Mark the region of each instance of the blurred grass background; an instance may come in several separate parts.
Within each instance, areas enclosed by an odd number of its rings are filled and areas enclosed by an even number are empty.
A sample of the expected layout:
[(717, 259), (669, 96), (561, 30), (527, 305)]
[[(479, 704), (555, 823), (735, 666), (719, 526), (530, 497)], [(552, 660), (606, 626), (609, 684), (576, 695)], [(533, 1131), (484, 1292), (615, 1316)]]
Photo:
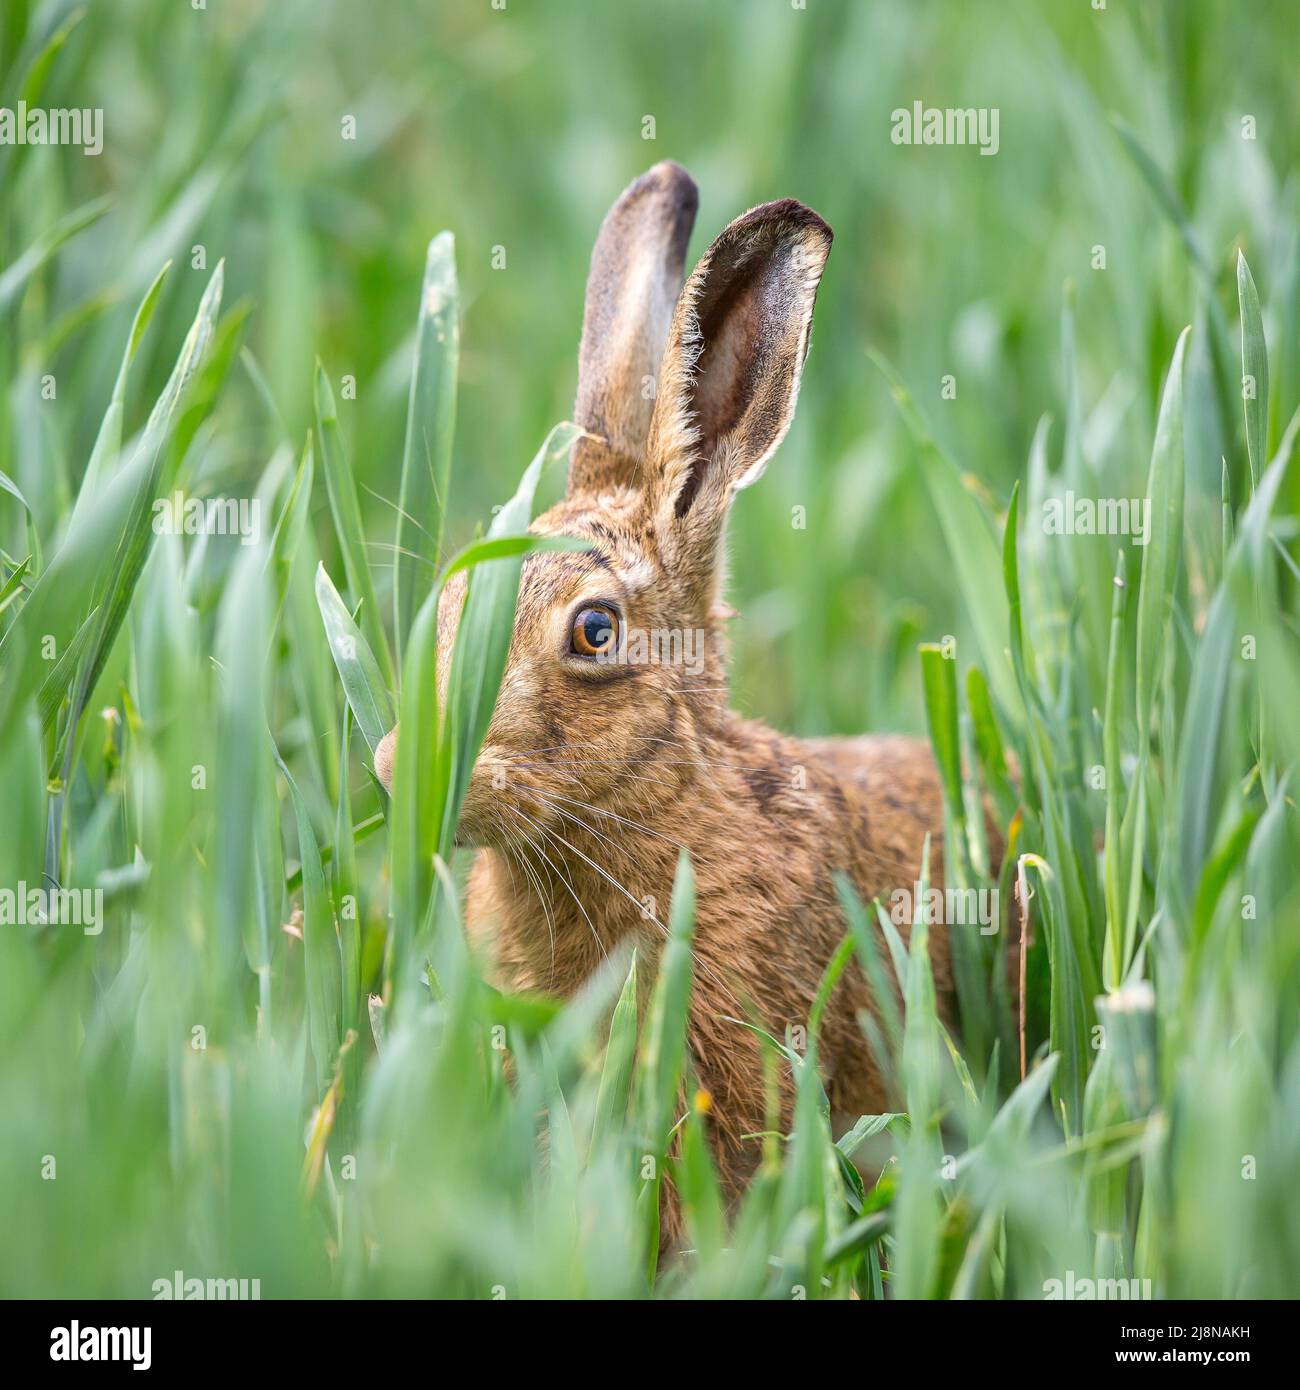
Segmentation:
[[(103, 106), (107, 139), (98, 160), (33, 148), (6, 176), (4, 232), (11, 252), (27, 245), (67, 209), (107, 194), (113, 207), (47, 278), (37, 307), (46, 328), (27, 355), (68, 382), (57, 403), (33, 403), (34, 377), (17, 382), (4, 407), (20, 453), (18, 479), (45, 522), (74, 486), (135, 302), (168, 255), (179, 259), (138, 372), (146, 388), (160, 380), (206, 275), (189, 269), (192, 245), (227, 261), (227, 302), (249, 302), (247, 334), (292, 439), (310, 423), (313, 357), (358, 384), (341, 413), (373, 542), (387, 543), (395, 500), (414, 327), (412, 305), (430, 235), (445, 227), (456, 234), (465, 319), (451, 535), (459, 540), (504, 495), (550, 425), (571, 411), (586, 260), (603, 211), (634, 174), (665, 156), (690, 168), (703, 191), (692, 255), (747, 206), (794, 195), (823, 213), (838, 238), (822, 288), (797, 425), (770, 477), (737, 508), (733, 529), (739, 698), (746, 709), (802, 732), (920, 726), (911, 639), (965, 630), (900, 424), (865, 350), (873, 344), (900, 368), (941, 441), (1003, 504), (1041, 413), (1063, 414), (1060, 312), (1065, 281), (1076, 284), (1080, 393), (1104, 446), (1136, 496), (1170, 345), (1204, 288), (1108, 119), (1114, 112), (1137, 131), (1190, 212), (1218, 284), (1232, 286), (1234, 245), (1246, 245), (1270, 303), (1295, 324), (1295, 146), (1300, 96), (1275, 70), (1291, 24), (1286, 4), (1039, 5), (879, 4), (625, 5), (615, 17), (594, 3), (359, 8), (339, 3), (214, 3), (206, 9), (129, 0), (90, 7), (52, 69), (46, 103)], [(207, 472), (214, 491), (234, 492), (260, 471), (268, 443), (265, 415), (240, 373), (224, 397)], [(999, 107), (1001, 151), (892, 145), (889, 112), (912, 104)], [(7, 68), (29, 10), (35, 36), (77, 7), (13, 3), (4, 17)], [(1295, 334), (1281, 335), (1278, 381), (1295, 372)], [(97, 315), (50, 345), (67, 314)], [(939, 379), (957, 377), (957, 399), (940, 401)], [(793, 506), (807, 508), (808, 530), (791, 529)], [(1256, 118), (1256, 140), (1240, 138), (1244, 115)], [(1096, 244), (1106, 247), (1106, 270), (1090, 268)]]
[[(600, 217), (636, 173), (664, 157), (684, 163), (702, 187), (693, 253), (755, 202), (794, 195), (823, 213), (835, 231), (796, 423), (763, 483), (737, 502), (732, 532), (736, 704), (797, 733), (924, 729), (919, 641), (956, 636), (1000, 690), (979, 614), (1006, 613), (996, 551), (941, 530), (916, 439), (869, 349), (894, 368), (977, 506), (968, 536), (1005, 519), (1014, 483), (1040, 501), (1047, 472), (1111, 496), (1144, 495), (1161, 392), (1180, 328), (1193, 324), (1184, 378), (1187, 476), (1185, 572), (1165, 624), (1149, 820), (1134, 833), (1126, 815), (1123, 863), (1149, 921), (1178, 922), (1159, 989), (1161, 1111), (1116, 1100), (1116, 1077), (1099, 1064), (1084, 1116), (1085, 1029), (1103, 975), (1099, 802), (1083, 803), (1083, 774), (1102, 751), (1114, 540), (1049, 554), (1022, 499), (1026, 624), (1039, 661), (1047, 746), (1041, 767), (1010, 737), (1029, 773), (1023, 849), (1048, 855), (1061, 901), (1040, 881), (1046, 935), (1075, 934), (1082, 975), (1035, 961), (1043, 994), (1030, 1036), (1063, 1056), (1045, 1139), (1030, 1123), (1043, 1090), (1007, 1102), (1009, 1056), (951, 1102), (971, 1150), (960, 1201), (935, 1200), (926, 1074), (908, 1075), (902, 1179), (839, 1212), (837, 1194), (817, 1188), (818, 1241), (796, 1219), (812, 1179), (794, 1162), (729, 1255), (703, 1261), (691, 1292), (767, 1292), (764, 1261), (779, 1238), (790, 1276), (878, 1295), (891, 1277), (907, 1292), (1037, 1294), (1045, 1270), (1153, 1273), (1162, 1293), (1294, 1292), (1300, 1266), (1296, 1208), (1286, 1199), (1299, 1151), (1295, 824), (1283, 774), (1300, 749), (1294, 718), (1274, 720), (1274, 760), (1260, 730), (1232, 703), (1221, 764), (1175, 772), (1216, 727), (1194, 697), (1220, 649), (1197, 645), (1228, 567), (1221, 542), (1223, 472), (1239, 524), (1253, 488), (1237, 383), (1237, 250), (1245, 250), (1264, 306), (1271, 386), (1254, 482), (1279, 446), (1299, 393), (1296, 136), (1300, 88), (1284, 79), (1295, 19), (1288, 4), (487, 4), (366, 8), (335, 3), (8, 3), (0, 17), (0, 105), (39, 88), (39, 105), (104, 108), (105, 151), (0, 147), (0, 462), (31, 510), (0, 496), (0, 537), (35, 576), (69, 533), (71, 518), (134, 314), (165, 260), (175, 263), (132, 369), (123, 438), (143, 429), (217, 262), (224, 261), (224, 309), (167, 465), (194, 494), (263, 498), (288, 523), (274, 545), (277, 628), (252, 561), (217, 544), (158, 544), (124, 630), (89, 691), (74, 779), (65, 790), (47, 730), (43, 779), (36, 736), (4, 724), (6, 884), (40, 858), (67, 790), (67, 838), (48, 847), (73, 882), (124, 873), (104, 937), (4, 945), (4, 1188), (16, 1201), (4, 1291), (147, 1293), (151, 1279), (186, 1272), (261, 1276), (265, 1292), (632, 1293), (644, 1290), (625, 1258), (644, 1214), (633, 1207), (616, 1157), (602, 1151), (551, 1189), (533, 1180), (528, 1119), (556, 1078), (590, 1069), (577, 1024), (530, 1057), (551, 1017), (456, 986), (444, 1013), (395, 1023), (339, 1142), (373, 1145), (365, 1220), (346, 1197), (299, 1197), (304, 1129), (331, 1074), (318, 1044), (310, 964), (278, 928), (298, 902), (304, 841), (331, 844), (342, 787), (354, 821), (377, 811), (356, 747), (343, 777), (337, 684), (311, 591), (316, 558), (342, 586), (340, 557), (323, 486), (291, 493), (294, 458), (314, 421), (314, 362), (332, 384), (384, 618), (425, 247), (435, 231), (454, 235), (463, 320), (452, 486), (447, 501), (448, 554), (511, 492), (548, 429), (570, 413), (587, 259)], [(890, 143), (890, 111), (916, 102), (1000, 109), (1000, 153)], [(525, 1084), (513, 1103), (496, 1070), (478, 1092), (466, 1021), (506, 1018)], [(279, 750), (301, 786), (307, 834), (268, 760), (248, 753), (264, 702)], [(1126, 809), (1145, 784), (1146, 740), (1136, 726), (1152, 713), (1104, 719), (1122, 737)], [(364, 891), (361, 978), (375, 984), (383, 951), (386, 904)], [(187, 768), (201, 759), (224, 769), (216, 810), (190, 811)], [(1266, 585), (1271, 635), (1294, 639), (1294, 575)], [(1295, 474), (1280, 478), (1270, 544), (1295, 549)], [(1258, 935), (1242, 940), (1240, 875), (1268, 886)], [(359, 883), (380, 881), (382, 834), (352, 845)], [(205, 1064), (174, 1047), (201, 1018), (219, 1041)], [(58, 1151), (60, 1181), (33, 1187), (32, 1156)], [(1258, 1190), (1234, 1181), (1244, 1148), (1268, 1168)], [(1293, 664), (1273, 670), (1273, 711), (1285, 710)], [(574, 1236), (574, 1204), (597, 1223), (600, 1240)], [(130, 877), (141, 844), (151, 847), (147, 888)], [(826, 1137), (810, 1122), (798, 1130), (798, 1158)], [(273, 670), (257, 667), (257, 640), (275, 635)], [(1126, 653), (1136, 637), (1136, 599), (1121, 619)]]

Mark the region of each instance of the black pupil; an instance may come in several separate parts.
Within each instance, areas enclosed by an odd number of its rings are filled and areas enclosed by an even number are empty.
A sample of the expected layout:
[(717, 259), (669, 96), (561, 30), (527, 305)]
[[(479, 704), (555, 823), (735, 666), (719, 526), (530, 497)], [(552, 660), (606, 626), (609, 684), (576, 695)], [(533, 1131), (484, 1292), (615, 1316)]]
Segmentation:
[(594, 650), (601, 650), (610, 644), (613, 634), (613, 619), (607, 611), (593, 609), (587, 611), (583, 618), (583, 635), (588, 646)]

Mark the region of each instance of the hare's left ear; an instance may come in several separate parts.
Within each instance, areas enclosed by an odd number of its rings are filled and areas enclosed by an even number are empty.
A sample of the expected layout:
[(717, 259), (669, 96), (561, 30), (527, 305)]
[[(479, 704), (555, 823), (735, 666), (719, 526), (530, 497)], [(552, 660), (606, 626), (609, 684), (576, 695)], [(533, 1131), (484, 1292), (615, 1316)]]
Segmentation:
[(686, 249), (698, 204), (697, 187), (684, 169), (669, 160), (653, 167), (626, 188), (604, 219), (593, 251), (587, 287), (573, 420), (586, 431), (575, 448), (569, 479), (569, 494), (597, 491), (614, 484), (638, 481), (654, 402), (654, 386), (682, 282)]
[(687, 281), (676, 308), (663, 363), (647, 449), (647, 500), (660, 538), (688, 564), (692, 558), (709, 565), (732, 493), (756, 480), (784, 436), (793, 417), (819, 282), (832, 241), (832, 230), (814, 211), (792, 199), (760, 205), (729, 225), (706, 252)]

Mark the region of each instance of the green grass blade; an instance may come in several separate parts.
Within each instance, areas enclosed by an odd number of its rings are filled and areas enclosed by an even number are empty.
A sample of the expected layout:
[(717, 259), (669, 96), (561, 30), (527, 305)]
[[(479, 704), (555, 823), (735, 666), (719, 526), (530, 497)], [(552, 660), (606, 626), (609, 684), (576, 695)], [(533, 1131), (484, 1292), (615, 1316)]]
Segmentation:
[(653, 1161), (653, 1175), (642, 1194), (647, 1232), (647, 1271), (652, 1282), (659, 1252), (659, 1197), (675, 1110), (679, 1097), (686, 1050), (687, 1019), (693, 971), (692, 943), (695, 908), (695, 879), (688, 855), (683, 850), (678, 863), (672, 897), (669, 938), (662, 951), (653, 993), (643, 1028), (637, 1075), (636, 1129), (646, 1157)]
[(526, 470), (513, 498), (501, 508), (490, 527), (489, 542), (509, 539), (505, 554), (477, 566), (471, 573), (449, 677), (446, 716), (440, 755), (447, 765), (447, 794), (438, 851), (447, 856), (470, 774), (490, 721), (509, 650), (523, 556), (514, 550), (516, 533), (525, 532), (532, 519), (537, 485), (546, 470), (567, 458), (580, 432), (568, 423), (555, 426)]
[(122, 424), (126, 401), (126, 388), (130, 369), (149, 325), (153, 319), (171, 265), (170, 261), (163, 265), (141, 301), (134, 318), (121, 361), (109, 406), (102, 421), (74, 506), (70, 525), (76, 525), (79, 517), (94, 501), (101, 489), (105, 473), (116, 467), (122, 445)]
[(263, 550), (258, 547), (242, 548), (217, 616), (216, 653), (221, 676), (215, 703), (215, 739), (204, 776), (204, 798), (211, 798), (214, 825), (215, 908), (206, 964), (213, 986), (222, 989), (225, 1009), (233, 1009), (240, 993), (238, 964), (242, 953), (254, 970), (269, 971), (272, 947), (265, 918), (259, 913), (257, 867), (256, 811), (274, 791), (273, 771), (267, 745), (268, 695), (269, 609)]
[(1006, 597), (998, 582), (997, 548), (985, 512), (965, 485), (955, 464), (942, 453), (922, 420), (900, 375), (885, 359), (873, 353), (873, 360), (888, 382), (895, 401), (917, 444), (919, 466), (941, 526), (992, 687), (1006, 711), (1013, 716), (1018, 707), (1012, 675), (1006, 664), (1003, 634), (1007, 631)]
[(1104, 873), (1106, 912), (1106, 937), (1103, 964), (1103, 975), (1108, 988), (1117, 988), (1125, 969), (1122, 888), (1124, 866), (1120, 828), (1123, 775), (1120, 754), (1121, 691), (1122, 681), (1121, 665), (1127, 590), (1125, 575), (1125, 555), (1122, 549), (1118, 552), (1113, 587), (1111, 622), (1106, 678), (1103, 739), (1106, 786)]
[(333, 392), (323, 368), (318, 361), (316, 370), (315, 409), (319, 447), (331, 511), (345, 569), (350, 606), (358, 615), (359, 624), (374, 654), (385, 685), (390, 689), (396, 689), (394, 669), (376, 598), (354, 478), (342, 444)]
[(447, 797), (446, 765), (438, 758), (442, 737), (438, 692), (437, 612), (438, 592), (430, 592), (416, 616), (404, 652), (399, 710), (401, 733), (397, 743), (392, 789), (390, 849), (393, 892), (386, 989), (389, 995), (399, 988), (405, 993), (415, 965), (412, 948), (429, 912), (433, 887), (433, 860), (438, 851), (438, 834)]
[(1269, 374), (1267, 353), (1259, 298), (1253, 277), (1243, 254), (1239, 251), (1236, 266), (1242, 340), (1242, 394), (1246, 437), (1252, 490), (1266, 467), (1269, 393)]
[(267, 564), (273, 578), (274, 609), (273, 632), (278, 627), (295, 561), (309, 517), (314, 478), (314, 454), (312, 440), (309, 432), (291, 487), (276, 525), (267, 556)]
[(10, 265), (0, 275), (0, 314), (6, 313), (27, 283), (62, 247), (98, 221), (110, 208), (112, 199), (100, 198), (87, 203), (59, 220), (50, 230), (40, 236)]
[(343, 712), (341, 735), (339, 789), (336, 809), (331, 881), (333, 909), (339, 932), (342, 978), (343, 1028), (359, 1028), (361, 999), (361, 914), (349, 778), (349, 746), (352, 720), (350, 706), (346, 706)]
[(395, 632), (399, 661), (414, 614), (431, 589), (439, 557), (449, 487), (459, 349), (459, 300), (452, 233), (444, 232), (435, 237), (428, 248), (417, 331), (416, 353), (409, 395), (406, 437), (399, 494), (393, 591)]
[(325, 880), (319, 847), (302, 794), (277, 749), (275, 758), (289, 790), (297, 830), (303, 882), (303, 932), (309, 1027), (318, 1087), (322, 1093), (328, 1084), (341, 1041), (340, 1008), (343, 987), (338, 942), (329, 891)]
[(1009, 823), (1019, 803), (1019, 796), (1010, 779), (1005, 749), (990, 698), (988, 685), (980, 667), (972, 665), (967, 672), (967, 705), (971, 716), (976, 753), (983, 782), (993, 799), (998, 821), (1003, 827)]
[(595, 1154), (623, 1129), (627, 1118), (636, 1049), (637, 1027), (637, 960), (634, 952), (628, 972), (613, 1013), (601, 1073), (592, 1130), (591, 1149)]
[(393, 725), (393, 713), (388, 691), (375, 656), (321, 564), (316, 573), (316, 595), (330, 650), (351, 711), (373, 758), (381, 740)]
[(1189, 330), (1185, 328), (1179, 336), (1165, 385), (1160, 408), (1147, 483), (1150, 529), (1143, 557), (1137, 617), (1136, 688), (1138, 733), (1144, 747), (1148, 738), (1155, 698), (1155, 685), (1173, 605), (1181, 553), (1184, 491), (1182, 372)]

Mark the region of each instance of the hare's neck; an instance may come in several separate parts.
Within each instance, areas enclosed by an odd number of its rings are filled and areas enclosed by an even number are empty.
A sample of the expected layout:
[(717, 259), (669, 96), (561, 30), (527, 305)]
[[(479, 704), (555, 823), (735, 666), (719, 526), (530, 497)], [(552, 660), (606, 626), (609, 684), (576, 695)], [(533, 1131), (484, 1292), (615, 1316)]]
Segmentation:
[(599, 828), (587, 829), (565, 822), (528, 845), (482, 851), (476, 865), (470, 905), (471, 926), (487, 926), (498, 961), (516, 986), (570, 994), (610, 954), (626, 942), (649, 946), (666, 932), (677, 847), (658, 835), (589, 814), (585, 818)]

